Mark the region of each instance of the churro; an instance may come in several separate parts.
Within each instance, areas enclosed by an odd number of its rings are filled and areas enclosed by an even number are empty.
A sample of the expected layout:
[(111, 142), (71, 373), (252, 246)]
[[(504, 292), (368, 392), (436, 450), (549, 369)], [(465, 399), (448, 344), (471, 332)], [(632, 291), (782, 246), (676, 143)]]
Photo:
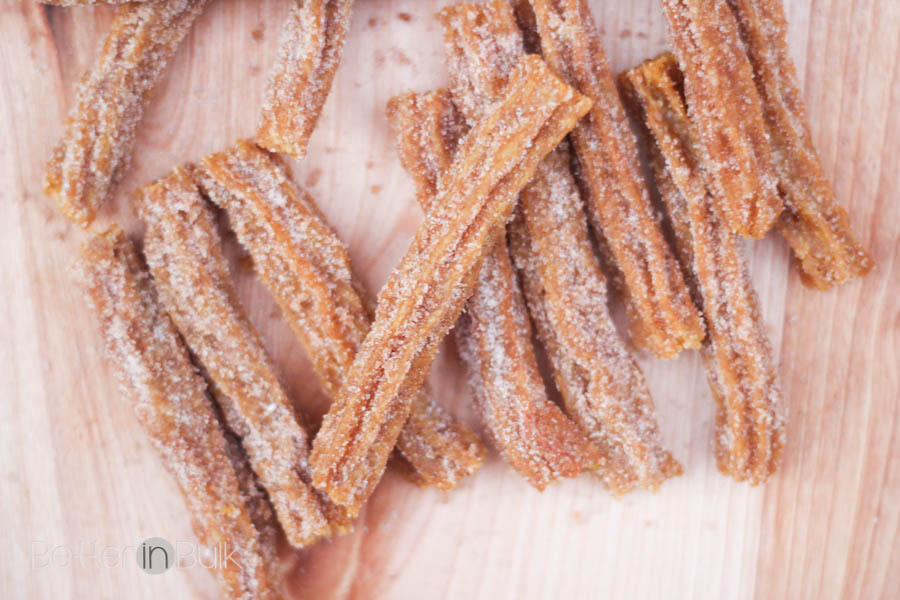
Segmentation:
[(185, 340), (209, 375), (229, 426), (240, 437), (254, 470), (268, 493), (289, 542), (298, 549), (347, 527), (348, 519), (342, 510), (323, 499), (309, 486), (308, 436), (297, 420), (292, 406), (277, 378), (274, 367), (255, 330), (244, 314), (232, 285), (213, 216), (187, 170), (176, 168), (171, 175), (139, 191), (138, 210), (146, 226), (145, 253), (162, 301)]
[[(584, 435), (547, 396), (535, 359), (528, 313), (503, 239), (484, 259), (476, 288), (457, 324), (455, 339), (467, 369), (481, 417), (498, 450), (508, 463), (539, 490), (561, 477), (574, 477), (584, 470), (598, 465), (601, 459)], [(419, 203), (427, 213), (437, 197), (441, 175), (449, 168), (459, 140), (467, 128), (446, 91), (422, 94), (409, 93), (393, 98), (388, 104), (388, 116), (395, 134), (402, 164), (415, 181)]]
[[(543, 160), (530, 184), (523, 189), (517, 214), (509, 228), (512, 256), (522, 274), (526, 299), (540, 339), (546, 349), (567, 413), (585, 430), (607, 460), (597, 471), (613, 492), (622, 493), (638, 487), (655, 489), (668, 478), (681, 473), (681, 467), (662, 446), (650, 393), (642, 372), (617, 334), (606, 305), (606, 281), (592, 248), (580, 196), (570, 169), (571, 158), (568, 144), (563, 143)], [(486, 104), (496, 100), (509, 74), (509, 68), (525, 50), (512, 8), (506, 0), (497, 0), (483, 4), (455, 4), (442, 11), (452, 88), (467, 117), (473, 121)]]
[(626, 73), (621, 80), (641, 110), (652, 139), (651, 147), (658, 186), (672, 222), (680, 258), (693, 284), (695, 296), (702, 305), (709, 334), (702, 353), (709, 383), (718, 405), (716, 424), (716, 455), (720, 470), (739, 480), (760, 483), (776, 470), (781, 458), (784, 441), (784, 420), (780, 412), (781, 394), (756, 295), (742, 254), (741, 239), (728, 229), (714, 207), (714, 188), (705, 185), (703, 157), (681, 93), (680, 73), (673, 55), (666, 53)]
[(108, 360), (113, 365), (123, 393), (132, 399), (137, 417), (180, 488), (192, 517), (193, 530), (205, 548), (227, 548), (235, 557), (214, 570), (228, 598), (270, 598), (272, 594), (260, 546), (259, 533), (254, 527), (248, 507), (248, 497), (244, 495), (230, 458), (223, 430), (202, 378), (198, 374), (171, 321), (157, 301), (156, 292), (131, 243), (119, 229), (91, 237), (83, 248), (79, 265), (89, 301), (98, 317)]
[[(311, 357), (316, 373), (329, 395), (336, 396), (371, 323), (371, 313), (351, 268), (347, 251), (306, 192), (291, 182), (287, 169), (273, 156), (249, 142), (239, 141), (233, 148), (205, 157), (198, 178), (206, 194), (226, 211), (241, 243), (250, 252), (257, 272), (272, 294), (295, 333)], [(483, 462), (484, 450), (477, 437), (434, 402), (430, 394), (423, 390), (416, 393), (410, 415), (397, 441), (398, 450), (410, 462), (420, 482), (443, 489), (452, 489), (461, 478), (475, 472)]]
[(519, 191), (533, 174), (539, 160), (559, 142), (589, 108), (589, 101), (551, 73), (539, 58), (523, 57), (514, 70), (501, 102), (464, 137), (433, 205), (397, 269), (392, 273), (379, 296), (375, 320), (313, 444), (311, 458), (314, 485), (326, 491), (334, 501), (356, 510), (365, 499), (381, 476), (383, 461), (375, 472), (365, 460), (374, 445), (392, 446), (409, 411), (409, 402), (397, 392), (420, 387), (440, 341), (455, 322), (476, 283), (475, 270), (502, 231), (497, 226), (509, 220)]
[(755, 77), (755, 82), (762, 104), (763, 114), (774, 152), (775, 165), (785, 209), (776, 226), (791, 248), (800, 267), (802, 280), (809, 286), (826, 289), (855, 277), (867, 275), (874, 264), (868, 253), (857, 241), (851, 229), (847, 213), (835, 200), (831, 185), (825, 176), (808, 128), (803, 101), (786, 42), (787, 24), (782, 3), (778, 0), (730, 0)]
[(287, 153), (298, 159), (305, 157), (308, 142), (326, 100), (339, 64), (351, 18), (353, 0), (296, 0), (283, 28), (279, 53), (270, 75), (262, 110), (261, 122), (256, 141), (263, 147), (272, 151)]
[(685, 78), (685, 91), (691, 119), (697, 131), (697, 144), (702, 154), (708, 185), (715, 193), (716, 207), (728, 227), (734, 232), (748, 237), (761, 238), (774, 224), (782, 210), (783, 203), (778, 193), (774, 157), (763, 119), (763, 109), (753, 81), (753, 72), (740, 40), (736, 20), (725, 0), (662, 0), (669, 25), (671, 40)]
[(663, 358), (673, 357), (684, 348), (698, 348), (704, 336), (702, 321), (691, 299), (676, 261), (661, 232), (642, 176), (635, 143), (598, 34), (584, 0), (531, 0), (545, 60), (561, 77), (594, 101), (592, 111), (576, 127), (570, 135), (579, 166), (577, 173), (586, 198), (585, 205), (593, 227), (620, 279), (618, 288), (625, 300), (633, 342)]
[(76, 102), (68, 118), (63, 138), (54, 150), (46, 169), (43, 186), (45, 193), (53, 199), (64, 216), (83, 226), (90, 224), (129, 163), (136, 129), (153, 89), (161, 78), (166, 66), (207, 0), (171, 0), (163, 2), (134, 2), (118, 8), (109, 32), (92, 69), (83, 78), (78, 88)]

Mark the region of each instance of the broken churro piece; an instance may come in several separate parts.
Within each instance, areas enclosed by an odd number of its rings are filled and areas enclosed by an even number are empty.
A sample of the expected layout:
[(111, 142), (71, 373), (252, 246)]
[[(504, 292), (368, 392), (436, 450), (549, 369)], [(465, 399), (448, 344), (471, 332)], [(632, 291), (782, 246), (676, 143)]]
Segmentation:
[(445, 490), (453, 489), (463, 478), (473, 474), (481, 468), (486, 454), (485, 447), (476, 435), (460, 421), (449, 415), (431, 396), (427, 388), (420, 390), (412, 396), (410, 413), (397, 439), (396, 446), (400, 453), (413, 467), (414, 477), (419, 483)]
[(326, 100), (339, 64), (351, 18), (353, 0), (296, 0), (283, 29), (278, 57), (270, 75), (262, 111), (261, 122), (256, 141), (263, 147), (275, 152), (287, 153), (298, 159), (305, 157), (308, 142)]
[(129, 163), (136, 127), (143, 114), (144, 107), (175, 51), (206, 3), (206, 0), (171, 0), (163, 2), (134, 2), (118, 8), (106, 39), (91, 71), (86, 74), (79, 85), (76, 102), (68, 118), (63, 138), (54, 150), (45, 172), (44, 190), (56, 203), (63, 215), (83, 226), (89, 225)]
[(762, 102), (763, 114), (774, 152), (775, 164), (785, 209), (776, 226), (791, 247), (801, 269), (802, 280), (808, 285), (821, 289), (827, 289), (854, 277), (865, 276), (875, 265), (866, 250), (856, 241), (846, 212), (835, 200), (831, 185), (825, 176), (808, 128), (803, 101), (786, 43), (787, 24), (781, 0), (731, 0), (730, 4), (737, 17), (738, 25), (754, 72), (756, 87)]
[[(681, 473), (681, 467), (662, 446), (651, 397), (642, 372), (617, 334), (606, 305), (606, 281), (592, 248), (579, 193), (570, 170), (571, 159), (568, 144), (563, 143), (542, 161), (532, 181), (522, 191), (516, 218), (510, 225), (510, 248), (515, 262), (522, 273), (526, 299), (539, 336), (546, 349), (567, 413), (585, 430), (607, 460), (597, 471), (612, 490), (621, 494), (637, 487), (655, 489), (668, 478)], [(509, 75), (509, 66), (524, 53), (523, 40), (510, 5), (504, 0), (480, 4), (456, 4), (442, 10), (453, 91), (470, 120), (476, 119), (486, 102), (495, 101)]]
[(748, 237), (761, 238), (773, 225), (784, 207), (778, 192), (774, 158), (763, 119), (763, 110), (753, 80), (753, 73), (739, 37), (736, 21), (726, 1), (714, 0), (662, 0), (668, 21), (671, 40), (685, 77), (685, 92), (690, 110), (690, 117), (697, 131), (697, 143), (702, 155), (709, 187), (715, 192), (716, 207), (726, 224), (732, 231)]
[(720, 470), (739, 480), (760, 483), (776, 470), (780, 462), (784, 443), (784, 420), (780, 412), (781, 394), (757, 300), (742, 253), (740, 238), (729, 230), (713, 207), (713, 195), (704, 183), (701, 154), (680, 91), (680, 75), (674, 56), (667, 53), (626, 73), (621, 79), (641, 109), (647, 126), (651, 133), (655, 172), (661, 194), (673, 224), (679, 254), (693, 284), (695, 295), (702, 304), (709, 334), (702, 353), (711, 389), (718, 405), (716, 432), (716, 455)]
[(663, 358), (673, 357), (684, 348), (699, 348), (704, 336), (702, 321), (691, 299), (676, 261), (661, 232), (642, 176), (635, 143), (598, 35), (584, 0), (531, 0), (545, 60), (563, 78), (593, 100), (593, 109), (573, 130), (571, 138), (579, 167), (577, 172), (585, 194), (585, 205), (595, 231), (605, 247), (613, 265), (619, 272), (633, 339), (636, 344)]
[(79, 266), (89, 301), (99, 320), (107, 358), (114, 367), (121, 389), (134, 403), (135, 413), (180, 489), (192, 518), (193, 528), (201, 544), (208, 549), (224, 547), (233, 552), (234, 560), (224, 561), (221, 568), (214, 569), (227, 598), (273, 598), (260, 546), (260, 540), (249, 513), (248, 497), (244, 495), (228, 453), (225, 435), (203, 380), (197, 373), (169, 318), (158, 303), (155, 290), (131, 243), (119, 229), (91, 237), (83, 248)]
[[(503, 99), (463, 139), (434, 203), (401, 262), (380, 293), (373, 324), (313, 444), (311, 459), (315, 485), (327, 492), (332, 499), (355, 512), (370, 493), (381, 474), (390, 448), (409, 412), (409, 397), (398, 394), (406, 388), (419, 389), (441, 339), (455, 322), (475, 284), (473, 274), (502, 231), (497, 226), (509, 220), (519, 191), (528, 182), (541, 158), (557, 144), (591, 105), (585, 98), (551, 74), (539, 58), (525, 56), (514, 70)], [(375, 471), (367, 460), (374, 445), (386, 447)]]
[[(273, 156), (248, 141), (239, 141), (233, 148), (205, 157), (198, 178), (207, 195), (226, 211), (241, 243), (251, 254), (257, 272), (272, 294), (291, 326), (311, 357), (316, 371), (325, 389), (332, 397), (336, 396), (371, 323), (371, 315), (352, 271), (347, 251), (306, 192), (291, 182), (287, 169)], [(484, 449), (474, 434), (439, 407), (427, 392), (423, 390), (416, 393), (410, 415), (397, 441), (398, 449), (411, 464), (421, 482), (443, 489), (452, 489), (461, 478), (475, 472), (484, 460)]]
[[(561, 477), (573, 477), (602, 461), (584, 435), (547, 396), (534, 353), (526, 309), (504, 240), (500, 240), (481, 265), (478, 283), (456, 328), (456, 342), (467, 368), (479, 411), (485, 425), (504, 459), (539, 490)], [(422, 94), (406, 94), (393, 98), (388, 104), (388, 116), (396, 135), (401, 161), (415, 181), (419, 201), (425, 211), (431, 210), (438, 193), (440, 178), (450, 165), (459, 140), (467, 128), (445, 91)]]
[(162, 300), (178, 329), (209, 375), (229, 426), (240, 437), (254, 470), (267, 491), (289, 541), (295, 547), (303, 547), (348, 527), (348, 519), (343, 510), (327, 502), (309, 486), (308, 438), (276, 376), (273, 365), (256, 332), (243, 313), (232, 285), (213, 216), (187, 170), (176, 168), (169, 176), (139, 192), (139, 213), (146, 226), (145, 253)]

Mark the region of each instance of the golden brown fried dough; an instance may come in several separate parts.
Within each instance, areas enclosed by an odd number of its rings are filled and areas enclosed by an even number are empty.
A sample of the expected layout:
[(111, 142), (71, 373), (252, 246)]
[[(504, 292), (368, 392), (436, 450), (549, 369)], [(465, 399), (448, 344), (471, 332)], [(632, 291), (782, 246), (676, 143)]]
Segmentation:
[(685, 76), (685, 91), (692, 121), (697, 131), (697, 144), (702, 156), (709, 187), (715, 192), (716, 207), (728, 227), (734, 232), (748, 237), (761, 238), (773, 226), (784, 205), (778, 193), (774, 157), (763, 119), (763, 111), (759, 96), (753, 82), (753, 72), (741, 43), (736, 21), (725, 0), (663, 0), (673, 46)]
[(474, 270), (497, 240), (498, 226), (510, 218), (519, 191), (528, 182), (541, 158), (557, 144), (589, 108), (587, 99), (555, 77), (537, 57), (524, 57), (514, 70), (503, 99), (462, 141), (439, 194), (401, 262), (380, 293), (374, 323), (356, 357), (338, 397), (314, 441), (311, 458), (315, 485), (326, 491), (333, 500), (356, 511), (374, 487), (384, 467), (373, 471), (367, 459), (374, 444), (388, 442), (384, 461), (411, 409), (401, 393), (404, 387), (419, 388), (441, 339), (455, 322), (475, 284)]
[(208, 548), (224, 547), (234, 551), (235, 560), (226, 562), (216, 572), (226, 598), (273, 598), (264, 562), (266, 556), (249, 510), (253, 500), (244, 493), (232, 462), (225, 436), (214, 406), (172, 323), (158, 302), (156, 292), (131, 243), (118, 229), (91, 238), (83, 247), (79, 266), (90, 302), (99, 320), (107, 358), (114, 367), (121, 389), (133, 400), (136, 415), (180, 488), (192, 518), (193, 528), (202, 545)]
[[(457, 346), (466, 364), (478, 408), (484, 423), (504, 459), (539, 490), (561, 477), (574, 477), (587, 468), (598, 465), (601, 461), (598, 453), (579, 430), (547, 396), (535, 358), (527, 312), (503, 237), (486, 257), (478, 275), (478, 283), (455, 330)], [(445, 90), (422, 94), (406, 94), (393, 98), (388, 104), (388, 116), (396, 136), (401, 162), (415, 181), (419, 202), (427, 213), (438, 193), (440, 178), (450, 166), (459, 141), (467, 128)]]
[(740, 238), (729, 230), (714, 208), (714, 196), (704, 182), (701, 154), (681, 93), (680, 75), (674, 56), (667, 53), (626, 73), (621, 80), (640, 108), (650, 133), (656, 178), (676, 235), (677, 248), (703, 310), (709, 332), (702, 353), (711, 389), (718, 404), (716, 435), (716, 455), (720, 470), (740, 480), (760, 483), (776, 470), (780, 462), (784, 443), (784, 420), (780, 412), (781, 394), (757, 300), (742, 253)]
[(578, 173), (585, 196), (585, 205), (592, 224), (621, 280), (620, 291), (624, 294), (634, 343), (664, 358), (673, 357), (684, 348), (698, 348), (704, 336), (702, 321), (691, 299), (676, 261), (661, 232), (641, 173), (635, 142), (595, 27), (584, 0), (532, 0), (543, 55), (548, 64), (562, 77), (594, 102), (592, 110), (572, 132), (571, 139), (579, 166)]
[(868, 253), (857, 241), (851, 229), (847, 213), (835, 200), (831, 185), (825, 176), (808, 128), (803, 101), (786, 43), (787, 24), (781, 0), (730, 0), (754, 72), (756, 87), (762, 102), (763, 114), (774, 152), (775, 164), (785, 208), (776, 226), (790, 246), (801, 269), (802, 280), (813, 288), (826, 289), (855, 277), (865, 276), (875, 265)]
[(288, 539), (293, 546), (300, 548), (349, 527), (347, 514), (323, 498), (309, 485), (308, 436), (297, 420), (292, 406), (275, 373), (274, 367), (255, 330), (244, 315), (231, 281), (212, 213), (187, 170), (176, 168), (169, 176), (139, 191), (139, 213), (146, 226), (145, 253), (162, 301), (185, 340), (209, 375), (229, 426), (240, 437), (254, 470), (267, 491)]
[(118, 8), (109, 32), (94, 66), (83, 78), (78, 89), (76, 101), (68, 119), (64, 136), (54, 151), (45, 172), (44, 190), (56, 203), (63, 215), (84, 227), (90, 224), (129, 163), (135, 131), (153, 89), (161, 78), (166, 66), (207, 0), (169, 0), (158, 2), (131, 3)]
[[(205, 157), (198, 177), (207, 195), (226, 211), (242, 245), (250, 252), (257, 272), (270, 291), (290, 324), (312, 359), (315, 370), (329, 395), (336, 396), (371, 323), (371, 314), (351, 267), (345, 247), (325, 221), (312, 199), (303, 189), (292, 183), (286, 169), (276, 158), (250, 142), (240, 141), (233, 148)], [(416, 392), (411, 413), (397, 441), (398, 449), (413, 467), (419, 481), (443, 489), (451, 489), (464, 477), (475, 472), (484, 460), (484, 449), (473, 433), (439, 407), (424, 389)]]
[(263, 147), (272, 151), (287, 153), (298, 159), (305, 157), (308, 142), (328, 95), (336, 71), (339, 65), (351, 19), (353, 0), (296, 0), (283, 29), (278, 57), (270, 76), (262, 111), (261, 122), (256, 141)]
[[(509, 229), (513, 259), (522, 273), (526, 299), (539, 336), (546, 349), (568, 414), (577, 422), (602, 451), (605, 461), (597, 471), (612, 490), (621, 494), (637, 487), (656, 489), (664, 480), (681, 472), (680, 466), (662, 446), (648, 386), (639, 368), (617, 334), (606, 305), (606, 282), (591, 246), (581, 200), (569, 166), (571, 161), (569, 146), (564, 143), (543, 160), (530, 184), (523, 189), (517, 214)], [(503, 0), (480, 4), (455, 4), (442, 12), (453, 91), (470, 119), (475, 119), (485, 104), (495, 101), (509, 75), (509, 65), (524, 53), (522, 37), (509, 4)]]

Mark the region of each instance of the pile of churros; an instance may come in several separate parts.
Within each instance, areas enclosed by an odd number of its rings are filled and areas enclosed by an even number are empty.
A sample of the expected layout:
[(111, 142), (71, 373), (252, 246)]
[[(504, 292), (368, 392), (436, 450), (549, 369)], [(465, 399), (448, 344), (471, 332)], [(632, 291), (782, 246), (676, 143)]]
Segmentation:
[[(837, 204), (811, 141), (793, 65), (787, 54), (785, 16), (780, 0), (662, 0), (674, 49), (614, 77), (586, 0), (509, 0), (451, 4), (439, 13), (450, 79), (446, 89), (398, 94), (386, 107), (401, 164), (413, 180), (425, 219), (374, 303), (354, 272), (346, 249), (306, 191), (294, 182), (279, 152), (302, 161), (339, 64), (351, 21), (352, 0), (297, 0), (284, 24), (277, 61), (272, 67), (256, 136), (181, 166), (136, 192), (136, 210), (146, 229), (140, 249), (115, 226), (99, 233), (90, 226), (129, 164), (137, 124), (164, 70), (207, 0), (162, 0), (121, 3), (94, 65), (82, 80), (64, 134), (48, 163), (43, 187), (63, 215), (89, 230), (79, 269), (122, 389), (183, 493), (201, 544), (228, 543), (243, 558), (216, 572), (228, 598), (279, 597), (278, 546), (300, 549), (350, 529), (393, 455), (419, 483), (448, 491), (481, 467), (487, 451), (479, 437), (435, 402), (425, 380), (443, 339), (452, 331), (484, 430), (503, 459), (537, 489), (589, 470), (616, 496), (638, 489), (654, 490), (683, 469), (663, 444), (651, 394), (631, 347), (668, 359), (685, 350), (700, 350), (717, 411), (713, 445), (719, 470), (741, 482), (762, 483), (779, 467), (785, 441), (784, 409), (775, 364), (743, 254), (744, 238), (761, 238), (774, 227), (791, 247), (805, 284), (824, 290), (868, 273), (874, 262), (853, 236), (846, 211)], [(317, 432), (298, 414), (235, 291), (216, 219), (222, 212), (311, 361), (332, 403)], [(649, 147), (657, 204), (643, 175), (634, 123)], [(543, 347), (560, 403), (553, 401), (539, 370), (534, 339)], [(610, 298), (625, 306), (628, 338), (621, 336), (610, 314)], [(90, 0), (57, 0), (46, 4), (91, 4)]]

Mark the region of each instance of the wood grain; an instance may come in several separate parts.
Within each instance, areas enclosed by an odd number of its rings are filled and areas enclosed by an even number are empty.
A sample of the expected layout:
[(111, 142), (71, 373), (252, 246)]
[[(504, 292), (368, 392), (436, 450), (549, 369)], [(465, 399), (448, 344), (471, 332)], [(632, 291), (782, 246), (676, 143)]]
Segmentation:
[[(712, 402), (696, 355), (666, 362), (640, 357), (658, 407), (663, 436), (687, 471), (656, 494), (636, 494), (616, 501), (589, 475), (536, 492), (492, 454), (483, 470), (450, 495), (417, 488), (392, 471), (375, 494), (356, 533), (298, 556), (288, 578), (297, 598), (385, 598), (890, 598), (900, 589), (900, 207), (900, 4), (894, 0), (787, 0), (791, 49), (800, 74), (816, 143), (840, 201), (849, 207), (854, 228), (877, 262), (873, 275), (826, 294), (802, 287), (783, 243), (772, 236), (750, 248), (751, 267), (776, 351), (790, 417), (784, 469), (762, 488), (748, 488), (716, 473), (711, 448)], [(0, 597), (213, 598), (214, 580), (201, 568), (180, 569), (155, 578), (139, 571), (130, 550), (119, 568), (104, 567), (100, 556), (41, 567), (45, 547), (124, 548), (153, 536), (192, 541), (184, 506), (101, 360), (96, 326), (70, 274), (73, 254), (84, 234), (58, 216), (39, 188), (44, 162), (57, 139), (78, 78), (91, 62), (111, 16), (110, 8), (44, 8), (29, 0), (0, 0), (0, 185), (3, 212), (0, 221), (0, 477)], [(444, 3), (437, 0), (358, 0), (346, 55), (306, 160), (293, 170), (349, 245), (356, 269), (374, 292), (405, 249), (421, 216), (393, 148), (383, 109), (391, 94), (445, 84), (438, 25), (430, 16)], [(214, 0), (178, 53), (138, 133), (134, 165), (102, 220), (116, 219), (139, 236), (131, 198), (134, 188), (254, 130), (267, 67), (273, 59), (288, 0)], [(276, 361), (290, 395), (307, 411), (320, 415), (327, 403), (300, 348), (231, 239), (229, 245), (242, 297)], [(658, 0), (592, 0), (591, 5), (615, 70), (622, 70), (668, 46)], [(454, 350), (447, 347), (432, 374), (439, 400), (464, 419), (475, 422)]]

